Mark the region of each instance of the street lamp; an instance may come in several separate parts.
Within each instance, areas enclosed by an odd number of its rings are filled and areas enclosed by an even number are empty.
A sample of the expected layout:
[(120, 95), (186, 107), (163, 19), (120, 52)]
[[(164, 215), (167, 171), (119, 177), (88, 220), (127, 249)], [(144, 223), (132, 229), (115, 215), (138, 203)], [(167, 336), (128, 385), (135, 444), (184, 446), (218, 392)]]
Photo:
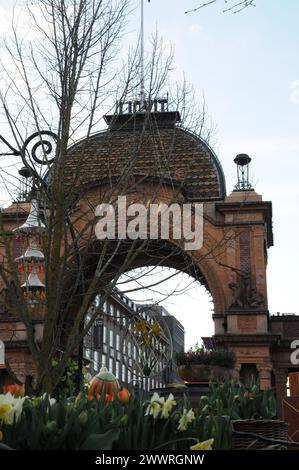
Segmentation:
[(38, 203), (36, 199), (32, 199), (30, 211), (26, 221), (21, 226), (14, 229), (18, 241), (21, 241), (28, 246), (24, 254), (15, 259), (20, 274), (24, 273), (26, 276), (26, 281), (21, 285), (26, 301), (28, 298), (28, 303), (31, 308), (35, 308), (36, 304), (45, 299), (45, 286), (41, 281), (37, 273), (44, 273), (44, 255), (37, 245), (41, 240), (41, 235), (46, 229), (44, 223), (40, 220), (38, 207)]

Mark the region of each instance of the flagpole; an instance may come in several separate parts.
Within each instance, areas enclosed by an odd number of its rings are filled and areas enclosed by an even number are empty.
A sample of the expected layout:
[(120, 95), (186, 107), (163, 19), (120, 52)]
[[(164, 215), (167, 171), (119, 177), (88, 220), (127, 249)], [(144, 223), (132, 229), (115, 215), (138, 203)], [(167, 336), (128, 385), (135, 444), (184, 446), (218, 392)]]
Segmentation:
[(145, 92), (144, 61), (144, 0), (141, 0), (141, 20), (140, 41), (140, 71), (141, 75), (140, 80), (140, 98), (141, 104), (140, 108), (142, 109), (144, 108), (145, 100)]

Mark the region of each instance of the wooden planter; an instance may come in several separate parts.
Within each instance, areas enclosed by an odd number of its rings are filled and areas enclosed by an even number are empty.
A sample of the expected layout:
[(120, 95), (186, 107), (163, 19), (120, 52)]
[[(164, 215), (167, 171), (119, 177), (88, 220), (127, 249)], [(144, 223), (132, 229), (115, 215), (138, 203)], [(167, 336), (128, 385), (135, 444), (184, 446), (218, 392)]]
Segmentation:
[(290, 391), (290, 396), (294, 397), (298, 397), (299, 395), (299, 372), (292, 372), (288, 374)]
[(223, 381), (229, 380), (236, 377), (237, 373), (233, 369), (229, 369), (224, 367), (218, 366), (203, 365), (203, 364), (198, 365), (191, 364), (193, 365), (181, 365), (177, 367), (177, 373), (181, 379), (187, 382), (208, 383), (212, 380)]
[[(248, 420), (236, 420), (232, 421), (233, 429), (235, 431), (253, 433), (268, 438), (280, 440), (288, 440), (288, 425), (286, 422), (278, 420), (256, 420), (250, 419)], [(262, 450), (274, 444), (252, 437), (233, 435), (233, 450), (246, 450), (247, 448), (256, 450), (257, 449)]]

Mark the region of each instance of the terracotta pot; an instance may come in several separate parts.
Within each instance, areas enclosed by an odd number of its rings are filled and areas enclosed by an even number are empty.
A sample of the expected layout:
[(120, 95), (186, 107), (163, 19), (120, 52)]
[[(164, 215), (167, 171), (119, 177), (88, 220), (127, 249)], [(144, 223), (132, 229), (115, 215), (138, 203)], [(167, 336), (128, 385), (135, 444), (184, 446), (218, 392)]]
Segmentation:
[(237, 372), (233, 369), (229, 369), (224, 367), (218, 366), (191, 364), (193, 365), (181, 365), (177, 367), (177, 372), (181, 379), (187, 382), (202, 382), (207, 383), (212, 380), (223, 381), (229, 380), (237, 377)]

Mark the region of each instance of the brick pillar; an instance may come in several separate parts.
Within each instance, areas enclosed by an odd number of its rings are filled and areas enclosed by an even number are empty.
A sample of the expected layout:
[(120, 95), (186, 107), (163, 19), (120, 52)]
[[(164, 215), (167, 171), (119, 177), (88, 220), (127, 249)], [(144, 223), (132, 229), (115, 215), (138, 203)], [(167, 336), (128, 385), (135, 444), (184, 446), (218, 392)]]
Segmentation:
[(278, 407), (278, 414), (279, 418), (283, 418), (283, 411), (282, 402), (285, 397), (286, 397), (287, 393), (287, 387), (286, 389), (287, 383), (288, 369), (284, 368), (276, 368), (278, 369), (274, 369), (275, 381), (276, 395)]
[(270, 364), (256, 364), (257, 369), (259, 373), (259, 378), (260, 386), (261, 390), (265, 390), (271, 388), (271, 377), (272, 365)]
[(237, 362), (236, 362), (234, 370), (235, 370), (236, 374), (236, 377), (239, 381), (240, 377), (240, 373), (242, 365), (241, 363)]

